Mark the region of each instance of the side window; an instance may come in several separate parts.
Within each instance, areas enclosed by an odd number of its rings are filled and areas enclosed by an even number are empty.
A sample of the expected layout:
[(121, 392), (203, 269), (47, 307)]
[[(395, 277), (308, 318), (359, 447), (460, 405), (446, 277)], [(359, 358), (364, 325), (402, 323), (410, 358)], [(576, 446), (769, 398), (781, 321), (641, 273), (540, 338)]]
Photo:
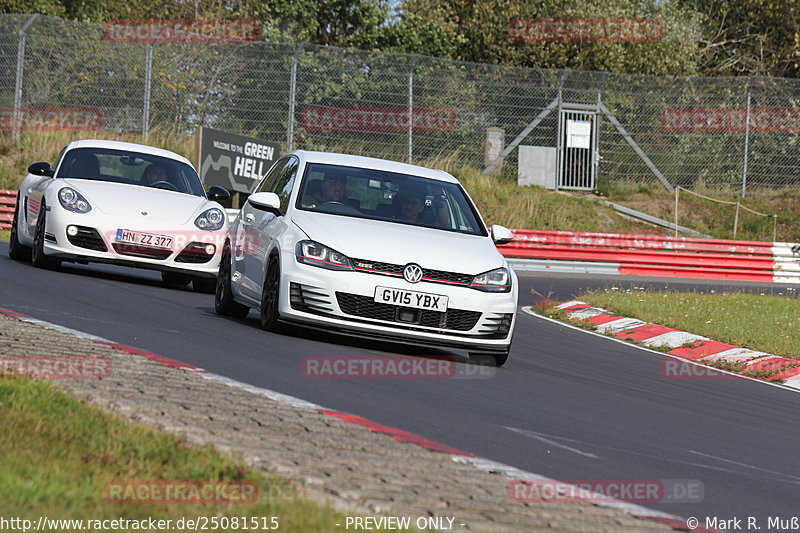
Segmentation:
[(283, 169), (290, 161), (290, 159), (281, 159), (275, 164), (267, 175), (262, 181), (254, 192), (273, 192), (273, 188)]
[(277, 180), (270, 191), (276, 193), (280, 199), (280, 200), (283, 211), (288, 204), (297, 174), (299, 162), (296, 158), (293, 157), (288, 160), (287, 164), (283, 167)]

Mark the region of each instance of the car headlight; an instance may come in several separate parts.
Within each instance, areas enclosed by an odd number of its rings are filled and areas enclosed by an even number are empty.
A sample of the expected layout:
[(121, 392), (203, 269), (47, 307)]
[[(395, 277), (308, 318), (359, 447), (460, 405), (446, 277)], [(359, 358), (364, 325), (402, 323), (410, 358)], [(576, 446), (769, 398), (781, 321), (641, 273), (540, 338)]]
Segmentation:
[(202, 213), (196, 218), (194, 223), (199, 229), (204, 230), (213, 231), (222, 228), (225, 221), (225, 215), (223, 211), (217, 208), (210, 208)]
[(509, 270), (504, 267), (478, 275), (473, 278), (470, 288), (486, 292), (510, 292), (511, 288), (511, 278)]
[(305, 240), (297, 242), (296, 249), (296, 260), (300, 263), (316, 266), (332, 270), (353, 270), (352, 263), (348, 257), (332, 249), (313, 241)]
[(58, 192), (58, 198), (61, 205), (69, 211), (79, 213), (86, 213), (91, 210), (91, 206), (85, 198), (76, 190), (70, 187), (63, 187)]

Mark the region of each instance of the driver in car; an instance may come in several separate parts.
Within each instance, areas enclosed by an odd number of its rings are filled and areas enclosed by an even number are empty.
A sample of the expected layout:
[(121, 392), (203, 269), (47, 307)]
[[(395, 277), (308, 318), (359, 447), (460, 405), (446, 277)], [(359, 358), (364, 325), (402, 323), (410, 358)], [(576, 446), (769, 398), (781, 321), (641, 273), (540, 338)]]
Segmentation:
[(167, 172), (164, 166), (156, 163), (157, 164), (152, 164), (145, 169), (142, 180), (145, 185), (151, 186), (155, 183), (161, 181), (167, 181)]
[(347, 198), (346, 191), (346, 177), (339, 175), (326, 175), (322, 181), (320, 190), (312, 192), (310, 195), (304, 195), (305, 199), (304, 206), (308, 208), (315, 208), (329, 202), (333, 202), (347, 205), (353, 207), (358, 208), (358, 201)]

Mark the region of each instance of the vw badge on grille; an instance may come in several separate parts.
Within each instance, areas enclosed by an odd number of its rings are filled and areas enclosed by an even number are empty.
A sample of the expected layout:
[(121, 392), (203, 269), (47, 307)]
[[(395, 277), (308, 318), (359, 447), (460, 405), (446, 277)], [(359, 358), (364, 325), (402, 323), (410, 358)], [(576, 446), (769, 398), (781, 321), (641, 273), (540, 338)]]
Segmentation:
[(417, 283), (422, 280), (423, 273), (422, 268), (418, 265), (412, 263), (404, 267), (403, 274), (404, 279), (410, 283)]

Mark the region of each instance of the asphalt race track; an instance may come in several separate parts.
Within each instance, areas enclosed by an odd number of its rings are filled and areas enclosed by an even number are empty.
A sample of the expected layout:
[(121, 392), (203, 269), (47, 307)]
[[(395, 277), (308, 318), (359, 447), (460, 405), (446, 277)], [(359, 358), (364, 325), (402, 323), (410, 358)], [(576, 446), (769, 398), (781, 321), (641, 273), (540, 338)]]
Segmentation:
[[(520, 312), (509, 363), (491, 376), (479, 375), (487, 369), (464, 364), (464, 372), (480, 374), (466, 379), (307, 379), (300, 367), (305, 356), (388, 355), (394, 354), (437, 355), (452, 353), (349, 338), (297, 328), (280, 335), (260, 331), (255, 311), (242, 320), (219, 317), (213, 311), (213, 296), (163, 287), (158, 273), (113, 266), (67, 264), (53, 273), (7, 259), (7, 244), (0, 244), (0, 307), (189, 363), (219, 374), (403, 429), (471, 453), (561, 480), (686, 480), (703, 485), (702, 501), (686, 503), (645, 503), (641, 505), (685, 517), (730, 519), (754, 516), (765, 529), (768, 517), (793, 518), (800, 498), (799, 393), (747, 380), (676, 380), (663, 377), (663, 356), (563, 326)], [(593, 286), (664, 286), (701, 291), (727, 288), (778, 293), (785, 289), (757, 284), (522, 273), (519, 303), (527, 306), (534, 300), (531, 289), (559, 300), (571, 299), (578, 289)]]

